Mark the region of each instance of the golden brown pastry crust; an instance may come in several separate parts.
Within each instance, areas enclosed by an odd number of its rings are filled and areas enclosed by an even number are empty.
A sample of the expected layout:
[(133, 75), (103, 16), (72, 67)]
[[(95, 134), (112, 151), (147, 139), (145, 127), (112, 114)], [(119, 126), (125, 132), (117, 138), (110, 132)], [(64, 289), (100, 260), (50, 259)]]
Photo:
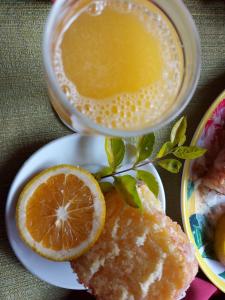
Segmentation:
[(194, 251), (187, 237), (183, 232), (178, 224), (174, 222), (163, 213), (156, 209), (149, 212), (142, 213), (137, 209), (131, 207), (126, 204), (118, 193), (114, 192), (106, 195), (106, 203), (107, 209), (105, 229), (97, 242), (90, 251), (70, 264), (77, 274), (79, 279), (86, 287), (91, 288), (97, 299), (104, 300), (154, 300), (158, 299), (171, 300), (175, 300), (181, 298), (184, 292), (190, 284), (197, 272), (198, 266), (194, 255)]

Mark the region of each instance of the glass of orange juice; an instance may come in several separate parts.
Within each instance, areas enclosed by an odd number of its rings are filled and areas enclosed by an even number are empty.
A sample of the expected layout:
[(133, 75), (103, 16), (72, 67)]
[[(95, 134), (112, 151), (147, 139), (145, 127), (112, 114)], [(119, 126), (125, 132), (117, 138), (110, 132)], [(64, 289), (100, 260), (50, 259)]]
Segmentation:
[(126, 137), (141, 135), (155, 130), (171, 121), (183, 110), (190, 100), (195, 90), (200, 72), (200, 41), (195, 25), (190, 14), (181, 0), (153, 0), (57, 0), (49, 15), (45, 29), (43, 48), (44, 63), (51, 102), (62, 121), (74, 131)]

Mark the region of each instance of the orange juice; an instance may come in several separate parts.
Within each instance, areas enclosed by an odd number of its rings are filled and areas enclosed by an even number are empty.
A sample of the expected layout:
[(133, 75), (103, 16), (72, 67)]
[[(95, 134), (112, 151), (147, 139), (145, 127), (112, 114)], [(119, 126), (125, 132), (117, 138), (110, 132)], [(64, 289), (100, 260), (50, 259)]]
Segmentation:
[(84, 6), (68, 20), (58, 39), (54, 51), (54, 68), (61, 87), (75, 107), (79, 111), (95, 122), (105, 127), (128, 130), (144, 128), (159, 122), (162, 115), (166, 115), (173, 105), (182, 82), (184, 63), (182, 48), (178, 35), (166, 15), (152, 3), (146, 0), (133, 1), (115, 0), (108, 1), (86, 2), (86, 6)]

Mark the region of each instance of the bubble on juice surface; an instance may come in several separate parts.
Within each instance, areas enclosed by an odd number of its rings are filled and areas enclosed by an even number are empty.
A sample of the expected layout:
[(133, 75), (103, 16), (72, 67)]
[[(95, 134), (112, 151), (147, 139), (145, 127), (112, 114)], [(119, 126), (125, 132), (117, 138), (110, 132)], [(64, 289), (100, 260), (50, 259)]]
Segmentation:
[(95, 1), (89, 5), (88, 9), (88, 13), (93, 16), (97, 16), (101, 14), (105, 7), (106, 3), (104, 0), (97, 0), (99, 1)]
[(101, 1), (94, 1), (88, 8), (88, 13), (98, 15), (107, 6), (123, 13), (133, 12), (145, 25), (148, 31), (160, 40), (161, 52), (164, 63), (164, 68), (161, 80), (139, 90), (133, 93), (123, 93), (107, 98), (99, 100), (97, 99), (89, 99), (79, 94), (74, 84), (68, 80), (64, 72), (60, 45), (63, 38), (63, 33), (58, 41), (53, 64), (56, 75), (61, 88), (65, 93), (69, 101), (82, 113), (96, 123), (105, 127), (129, 130), (143, 128), (156, 123), (166, 114), (171, 110), (182, 81), (183, 71), (183, 67), (177, 42), (174, 41), (174, 34), (162, 16), (140, 4), (133, 2), (117, 0)]

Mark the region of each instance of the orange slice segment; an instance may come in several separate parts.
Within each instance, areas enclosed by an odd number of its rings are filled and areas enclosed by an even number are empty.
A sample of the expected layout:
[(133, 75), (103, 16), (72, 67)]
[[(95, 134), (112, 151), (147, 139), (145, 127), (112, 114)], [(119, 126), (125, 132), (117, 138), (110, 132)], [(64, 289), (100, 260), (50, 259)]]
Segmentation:
[(78, 257), (89, 249), (95, 242), (98, 238), (103, 228), (105, 219), (105, 203), (104, 198), (97, 181), (90, 173), (80, 168), (67, 165), (60, 165), (46, 170), (34, 177), (24, 188), (18, 200), (16, 216), (18, 229), (21, 236), (28, 246), (41, 255), (52, 260), (61, 261), (70, 260)]

